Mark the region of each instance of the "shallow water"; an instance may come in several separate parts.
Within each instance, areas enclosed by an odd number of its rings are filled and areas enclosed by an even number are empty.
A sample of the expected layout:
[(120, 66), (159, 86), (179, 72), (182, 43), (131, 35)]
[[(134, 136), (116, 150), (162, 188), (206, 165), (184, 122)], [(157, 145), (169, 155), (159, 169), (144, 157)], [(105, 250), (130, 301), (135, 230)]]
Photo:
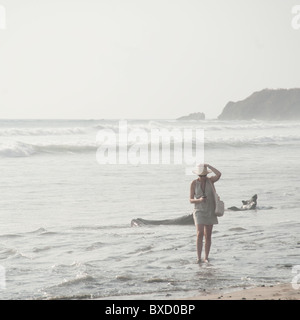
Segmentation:
[[(249, 212), (235, 212), (227, 211), (214, 228), (210, 264), (196, 265), (195, 226), (162, 226), (130, 227), (131, 219), (139, 217), (147, 219), (168, 219), (192, 213), (192, 207), (188, 200), (190, 183), (194, 177), (185, 174), (186, 165), (99, 165), (96, 160), (96, 133), (103, 127), (116, 129), (116, 121), (95, 121), (1, 121), (0, 140), (1, 199), (0, 224), (0, 265), (5, 268), (5, 288), (0, 288), (0, 299), (123, 298), (147, 298), (160, 299), (181, 297), (208, 290), (229, 289), (281, 282), (290, 282), (294, 276), (291, 268), (300, 264), (299, 209), (299, 157), (300, 123), (270, 123), (254, 121), (232, 122), (205, 121), (200, 123), (205, 130), (205, 161), (212, 164), (222, 172), (222, 179), (216, 184), (217, 190), (228, 207), (242, 205), (241, 200), (249, 199), (253, 194), (258, 194), (258, 210)], [(157, 121), (135, 121), (130, 125), (148, 130), (151, 126), (169, 128), (179, 128), (200, 126), (196, 122)]]

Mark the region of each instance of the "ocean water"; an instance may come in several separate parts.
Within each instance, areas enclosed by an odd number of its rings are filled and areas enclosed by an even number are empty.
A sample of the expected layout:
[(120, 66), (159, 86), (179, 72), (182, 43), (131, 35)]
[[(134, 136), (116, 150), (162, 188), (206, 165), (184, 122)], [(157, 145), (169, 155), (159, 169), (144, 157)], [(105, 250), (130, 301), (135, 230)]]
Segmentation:
[[(186, 174), (186, 163), (152, 164), (99, 164), (96, 157), (99, 142), (96, 138), (99, 131), (104, 130), (118, 134), (119, 120), (0, 120), (0, 299), (173, 299), (218, 290), (234, 290), (244, 287), (289, 282), (295, 277), (294, 267), (300, 264), (300, 220), (299, 216), (300, 198), (300, 149), (300, 122), (226, 121), (209, 120), (203, 121), (147, 120), (128, 120), (128, 131), (140, 130), (147, 133), (153, 128), (160, 130), (203, 129), (205, 137), (204, 152), (205, 161), (222, 171), (222, 177), (215, 185), (226, 206), (242, 206), (241, 201), (249, 199), (254, 194), (258, 194), (258, 207), (256, 211), (238, 212), (227, 211), (214, 228), (209, 264), (196, 265), (195, 226), (160, 226), (130, 227), (132, 218), (157, 219), (175, 218), (192, 213), (193, 208), (189, 201), (189, 188), (194, 176)], [(137, 147), (150, 146), (147, 139), (134, 140), (132, 134), (128, 145)]]

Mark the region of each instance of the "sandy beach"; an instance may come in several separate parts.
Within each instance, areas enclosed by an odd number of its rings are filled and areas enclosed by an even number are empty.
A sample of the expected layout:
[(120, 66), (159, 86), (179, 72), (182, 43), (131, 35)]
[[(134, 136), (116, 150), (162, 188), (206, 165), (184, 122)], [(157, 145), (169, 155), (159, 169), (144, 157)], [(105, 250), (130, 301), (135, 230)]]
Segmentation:
[(270, 286), (264, 286), (247, 289), (244, 289), (227, 293), (221, 293), (223, 292), (215, 293), (211, 293), (203, 294), (187, 298), (185, 299), (192, 300), (300, 300), (300, 289), (295, 290), (290, 283), (282, 284)]

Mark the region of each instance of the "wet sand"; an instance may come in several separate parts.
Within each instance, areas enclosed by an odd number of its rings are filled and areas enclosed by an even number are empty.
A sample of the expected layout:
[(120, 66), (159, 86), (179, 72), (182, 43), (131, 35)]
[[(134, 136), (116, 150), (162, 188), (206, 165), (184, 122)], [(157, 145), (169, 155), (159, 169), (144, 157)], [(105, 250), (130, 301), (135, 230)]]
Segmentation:
[(300, 289), (294, 289), (290, 283), (286, 284), (282, 284), (271, 286), (264, 286), (247, 289), (244, 289), (227, 293), (203, 293), (203, 294), (183, 299), (194, 300), (300, 300)]

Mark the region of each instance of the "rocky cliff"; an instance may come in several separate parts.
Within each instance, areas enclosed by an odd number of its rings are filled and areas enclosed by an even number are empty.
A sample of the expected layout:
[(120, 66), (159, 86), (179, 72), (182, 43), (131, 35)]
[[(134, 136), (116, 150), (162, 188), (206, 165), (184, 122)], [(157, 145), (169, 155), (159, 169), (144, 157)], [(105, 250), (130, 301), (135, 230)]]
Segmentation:
[(241, 101), (235, 102), (228, 102), (219, 116), (218, 119), (223, 120), (249, 120), (253, 119), (264, 120), (295, 120), (300, 119), (300, 91), (299, 87), (294, 89), (275, 89), (277, 90), (266, 89), (258, 92), (254, 92), (252, 95)]

